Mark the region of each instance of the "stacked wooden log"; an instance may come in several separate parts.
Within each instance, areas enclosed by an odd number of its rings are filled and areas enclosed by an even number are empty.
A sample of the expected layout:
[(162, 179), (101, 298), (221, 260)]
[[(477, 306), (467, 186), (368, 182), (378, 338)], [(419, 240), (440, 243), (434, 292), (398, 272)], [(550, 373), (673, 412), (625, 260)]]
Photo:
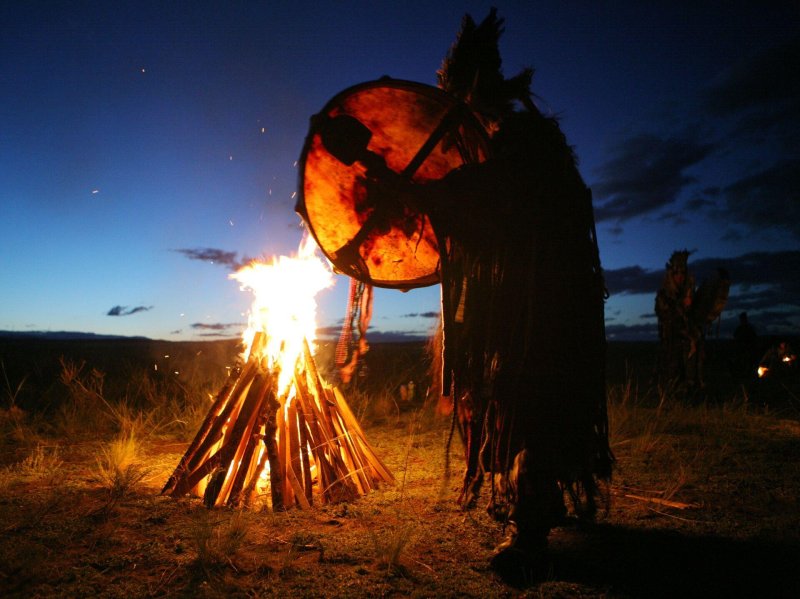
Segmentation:
[(215, 399), (197, 434), (164, 487), (162, 494), (179, 497), (189, 494), (202, 496), (207, 507), (268, 505), (275, 511), (294, 506), (307, 509), (316, 501), (323, 503), (351, 500), (366, 493), (381, 482), (393, 482), (393, 475), (377, 456), (338, 388), (328, 385), (320, 376), (308, 344), (304, 340), (304, 352), (294, 368), (293, 382), (285, 393), (278, 390), (278, 370), (268, 366), (260, 351), (264, 344), (264, 333), (256, 333), (246, 363), (234, 371)]

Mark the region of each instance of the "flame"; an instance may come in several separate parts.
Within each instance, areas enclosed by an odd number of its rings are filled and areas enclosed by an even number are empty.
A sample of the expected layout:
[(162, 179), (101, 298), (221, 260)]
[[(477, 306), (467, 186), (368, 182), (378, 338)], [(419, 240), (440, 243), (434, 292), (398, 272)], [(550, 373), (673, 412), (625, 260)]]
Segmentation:
[(763, 366), (759, 366), (757, 370), (758, 375), (759, 379), (765, 377), (769, 370), (767, 367)]
[(271, 262), (253, 261), (228, 277), (239, 281), (242, 290), (249, 290), (255, 295), (248, 319), (248, 326), (242, 336), (246, 347), (244, 354), (245, 362), (251, 354), (253, 340), (257, 332), (263, 332), (265, 341), (258, 357), (266, 359), (268, 368), (280, 373), (278, 383), (279, 394), (283, 395), (289, 387), (297, 361), (302, 356), (304, 338), (313, 347), (316, 337), (316, 294), (334, 284), (333, 274), (328, 263), (317, 255), (318, 248), (310, 236), (306, 236), (300, 246), (296, 257), (281, 256), (273, 258)]
[(339, 390), (323, 381), (314, 362), (312, 345), (315, 341), (316, 294), (333, 285), (334, 277), (328, 262), (316, 254), (318, 247), (306, 236), (295, 257), (280, 256), (267, 261), (253, 261), (230, 276), (254, 296), (244, 337), (244, 363), (214, 398), (206, 420), (162, 492), (180, 496), (190, 492), (203, 496), (206, 505), (249, 505), (260, 498), (274, 509), (292, 506), (310, 507), (313, 494), (328, 502), (365, 494), (378, 480), (393, 482), (393, 476), (375, 455)]

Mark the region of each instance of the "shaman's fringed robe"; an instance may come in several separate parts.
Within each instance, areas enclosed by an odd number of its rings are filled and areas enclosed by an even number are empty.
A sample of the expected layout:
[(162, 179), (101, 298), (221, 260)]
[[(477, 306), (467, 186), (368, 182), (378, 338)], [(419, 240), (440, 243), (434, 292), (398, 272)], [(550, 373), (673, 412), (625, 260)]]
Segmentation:
[(493, 158), (484, 163), (465, 166), (429, 187), (432, 221), (439, 237), (442, 265), (442, 293), (444, 338), (443, 391), (452, 394), (468, 460), (462, 497), (466, 500), (485, 472), (507, 475), (517, 454), (525, 448), (529, 454), (528, 475), (561, 483), (563, 489), (595, 491), (595, 477), (609, 478), (613, 459), (608, 443), (605, 378), (604, 286), (595, 233), (591, 196), (576, 167), (575, 158), (556, 122), (535, 111), (513, 112), (492, 139)]

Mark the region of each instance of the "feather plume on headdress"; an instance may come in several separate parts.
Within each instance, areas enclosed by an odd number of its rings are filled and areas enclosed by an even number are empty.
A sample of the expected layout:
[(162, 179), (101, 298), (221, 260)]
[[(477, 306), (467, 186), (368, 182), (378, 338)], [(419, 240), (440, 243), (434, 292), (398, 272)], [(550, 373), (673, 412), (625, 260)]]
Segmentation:
[(439, 87), (470, 105), (470, 107), (484, 117), (496, 120), (501, 118), (513, 111), (515, 101), (530, 104), (530, 87), (534, 70), (528, 68), (510, 79), (505, 79), (502, 72), (502, 63), (498, 46), (499, 37), (503, 32), (504, 19), (497, 18), (497, 9), (493, 8), (478, 26), (469, 14), (464, 15), (460, 32), (437, 73)]

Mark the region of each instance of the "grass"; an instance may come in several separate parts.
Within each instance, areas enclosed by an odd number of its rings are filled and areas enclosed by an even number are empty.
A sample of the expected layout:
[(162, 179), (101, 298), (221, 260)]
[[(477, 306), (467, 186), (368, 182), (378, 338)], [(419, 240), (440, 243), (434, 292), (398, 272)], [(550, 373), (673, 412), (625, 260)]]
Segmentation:
[[(449, 477), (445, 449), (451, 422), (434, 416), (435, 402), (426, 398), (426, 355), (409, 347), (375, 347), (370, 372), (381, 376), (362, 378), (345, 394), (359, 413), (369, 439), (397, 479), (396, 485), (383, 485), (358, 501), (283, 512), (207, 510), (199, 498), (170, 499), (158, 494), (205, 414), (226, 358), (210, 348), (192, 346), (179, 364), (177, 347), (161, 348), (136, 365), (133, 350), (118, 349), (119, 359), (131, 362), (117, 373), (104, 371), (85, 355), (52, 358), (58, 368), (7, 369), (0, 446), (0, 593), (4, 596), (239, 596), (370, 597), (379, 596), (506, 597), (518, 594), (493, 576), (486, 563), (503, 530), (485, 514), (486, 496), (466, 513), (456, 505), (464, 459), (456, 442), (451, 452)], [(590, 533), (568, 526), (551, 533), (549, 576), (523, 594), (542, 597), (752, 596), (780, 596), (796, 582), (795, 564), (800, 557), (800, 472), (796, 467), (800, 438), (796, 380), (769, 388), (731, 384), (702, 402), (689, 402), (672, 386), (654, 388), (640, 367), (617, 367), (609, 388), (609, 422), (617, 466), (610, 488), (611, 507)], [(146, 367), (153, 355), (169, 355), (170, 369)], [(192, 362), (211, 354), (220, 369), (192, 367)], [(414, 379), (416, 399), (403, 401), (400, 387)], [(380, 359), (393, 365), (383, 371)]]
[(17, 400), (24, 388), (27, 377), (27, 375), (25, 375), (14, 385), (10, 382), (4, 361), (0, 360), (0, 369), (3, 374), (3, 390), (5, 409), (11, 411), (17, 408)]
[(64, 465), (60, 455), (60, 449), (58, 445), (47, 447), (43, 445), (37, 445), (28, 456), (18, 463), (5, 466), (0, 468), (0, 490), (11, 485), (29, 481), (41, 481), (46, 486), (52, 486), (60, 481), (62, 473), (60, 468)]
[(101, 447), (101, 455), (97, 461), (96, 473), (102, 485), (107, 489), (110, 501), (114, 503), (132, 494), (135, 487), (148, 475), (149, 471), (138, 460), (138, 441), (133, 433), (125, 433)]
[(220, 517), (217, 513), (207, 510), (198, 510), (193, 515), (190, 521), (187, 532), (191, 547), (195, 555), (194, 564), (206, 580), (211, 580), (222, 570), (230, 566), (236, 570), (234, 562), (248, 535), (249, 524), (245, 515), (240, 512), (235, 512), (228, 517)]
[(380, 569), (385, 569), (387, 576), (395, 574), (406, 575), (407, 570), (402, 562), (403, 554), (412, 541), (413, 534), (416, 527), (412, 524), (402, 523), (383, 532), (381, 536), (371, 534), (371, 540), (374, 546), (376, 567)]

